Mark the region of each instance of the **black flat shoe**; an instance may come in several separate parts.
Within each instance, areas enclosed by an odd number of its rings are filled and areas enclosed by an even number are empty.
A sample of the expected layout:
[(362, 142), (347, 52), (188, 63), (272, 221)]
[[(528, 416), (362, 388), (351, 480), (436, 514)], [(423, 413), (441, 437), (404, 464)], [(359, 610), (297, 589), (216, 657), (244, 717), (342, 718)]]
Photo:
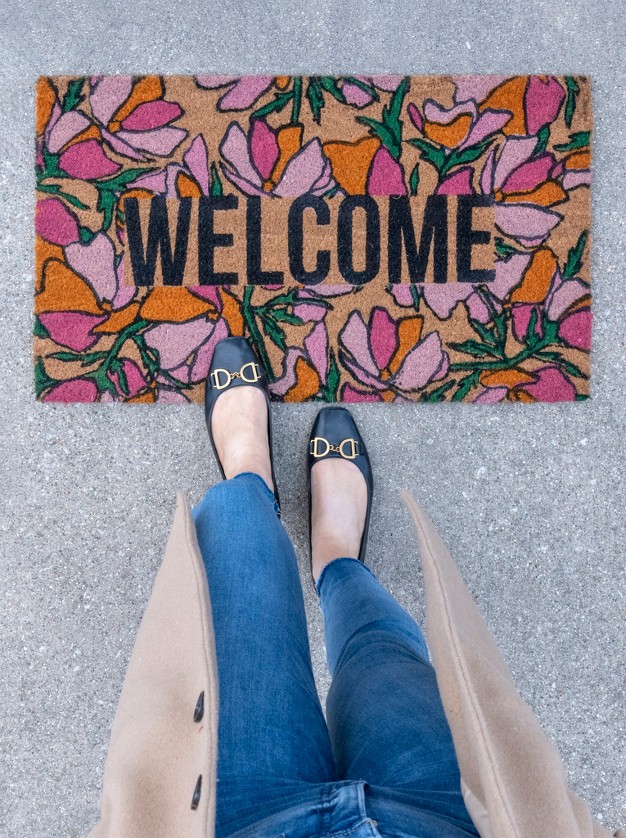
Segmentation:
[(309, 523), (310, 567), (312, 579), (313, 575), (312, 569), (311, 472), (313, 465), (321, 459), (342, 457), (353, 462), (364, 476), (367, 486), (367, 507), (364, 527), (358, 557), (358, 561), (364, 562), (369, 526), (373, 492), (373, 478), (371, 465), (367, 450), (354, 419), (348, 410), (342, 407), (324, 407), (317, 415), (310, 434), (307, 464), (309, 495)]
[(242, 337), (231, 337), (221, 340), (216, 344), (206, 381), (205, 402), (205, 417), (209, 437), (222, 477), (227, 479), (217, 452), (211, 429), (212, 413), (216, 402), (222, 392), (233, 387), (252, 386), (263, 391), (267, 402), (268, 436), (270, 455), (271, 472), (276, 502), (280, 506), (279, 495), (275, 478), (272, 448), (272, 432), (270, 395), (266, 375), (257, 355), (246, 339)]

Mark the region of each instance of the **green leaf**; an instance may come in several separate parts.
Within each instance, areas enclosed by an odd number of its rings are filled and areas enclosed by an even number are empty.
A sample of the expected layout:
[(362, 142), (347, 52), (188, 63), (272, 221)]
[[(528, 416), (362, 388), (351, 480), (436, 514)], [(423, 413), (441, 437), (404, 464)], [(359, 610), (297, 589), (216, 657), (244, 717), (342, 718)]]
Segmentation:
[(80, 95), (85, 81), (85, 77), (74, 80), (69, 83), (62, 105), (62, 109), (63, 113), (74, 109), (84, 100), (84, 96)]
[(451, 401), (463, 401), (472, 388), (473, 387), (478, 385), (479, 381), (479, 371), (476, 370), (458, 382), (459, 387), (452, 397)]
[(76, 196), (63, 192), (60, 184), (56, 183), (45, 183), (41, 182), (37, 185), (37, 189), (42, 192), (55, 195), (63, 199), (68, 203), (78, 209), (85, 210), (90, 208), (85, 204)]
[(389, 151), (396, 160), (399, 155), (399, 151), (393, 131), (384, 123), (369, 117), (357, 116), (356, 121), (368, 126), (372, 135), (379, 138), (381, 142)]
[(37, 316), (34, 319), (33, 336), (43, 338), (49, 338), (50, 336), (48, 332)]
[(546, 346), (557, 342), (559, 325), (557, 322), (549, 320), (544, 312), (542, 319), (542, 324), (543, 336), (542, 341)]
[(504, 261), (506, 261), (513, 255), (522, 253), (500, 237), (496, 237), (495, 242), (495, 251), (497, 256)]
[(111, 225), (113, 217), (113, 211), (117, 201), (117, 197), (115, 193), (106, 189), (99, 190), (97, 203), (96, 207), (98, 211), (103, 212), (104, 216), (101, 230), (108, 230)]
[(66, 362), (75, 362), (79, 361), (83, 367), (88, 366), (106, 357), (108, 353), (104, 351), (89, 353), (85, 354), (72, 351), (60, 351), (51, 354), (49, 357), (58, 360)]
[(129, 396), (129, 390), (127, 377), (122, 363), (120, 363), (116, 371), (117, 373), (119, 386), (124, 396)]
[(286, 350), (286, 341), (284, 332), (269, 315), (260, 310), (259, 311), (260, 317), (265, 333), (282, 351)]
[(559, 352), (547, 351), (540, 350), (535, 353), (535, 356), (542, 359), (555, 361), (559, 365), (572, 376), (587, 379), (590, 377), (577, 366), (563, 357)]
[(440, 171), (440, 175), (444, 175), (452, 168), (456, 166), (472, 162), (478, 159), (494, 140), (493, 138), (489, 137), (474, 145), (465, 148), (461, 150), (455, 149), (449, 154)]
[(452, 387), (456, 385), (456, 379), (453, 379), (434, 390), (429, 393), (423, 393), (419, 401), (430, 402), (435, 402), (444, 401), (445, 393)]
[(321, 391), (321, 397), (324, 402), (335, 402), (338, 398), (338, 389), (341, 376), (340, 370), (335, 358), (334, 351), (330, 349), (329, 365), (325, 384)]
[(52, 353), (49, 357), (57, 360), (66, 361), (75, 361), (80, 359), (80, 354), (72, 351), (59, 351), (61, 352)]
[(216, 196), (218, 197), (223, 195), (223, 187), (216, 164), (213, 161), (211, 164), (211, 179), (210, 192), (211, 196)]
[(268, 308), (279, 306), (290, 305), (294, 303), (298, 296), (299, 289), (298, 287), (294, 287), (273, 297), (265, 303), (265, 307), (270, 307)]
[(481, 322), (470, 317), (468, 317), (468, 321), (472, 327), (482, 338), (488, 345), (498, 346), (498, 342), (497, 338), (493, 332), (493, 330), (488, 329), (486, 325)]
[(538, 132), (537, 137), (538, 141), (533, 151), (532, 156), (536, 156), (544, 153), (547, 147), (549, 141), (550, 135), (550, 126), (551, 125), (547, 124)]
[(282, 308), (272, 308), (272, 316), (276, 322), (284, 322), (293, 325), (303, 325), (305, 321), (294, 313)]
[(537, 341), (540, 337), (535, 331), (538, 319), (537, 309), (533, 307), (526, 332), (525, 341), (530, 344)]
[(80, 239), (83, 244), (89, 244), (97, 234), (84, 225), (79, 228), (79, 235)]
[(589, 394), (585, 394), (577, 393), (575, 396), (575, 401), (584, 401), (589, 399), (590, 398)]
[(306, 92), (306, 97), (309, 102), (313, 116), (314, 121), (318, 124), (320, 124), (321, 118), (321, 112), (324, 105), (324, 99), (321, 84), (318, 76), (312, 76), (309, 80)]
[(295, 76), (294, 78), (293, 95), (293, 103), (291, 121), (292, 125), (298, 125), (301, 106), (302, 94), (302, 87), (303, 81), (301, 76)]
[(262, 117), (274, 112), (279, 112), (285, 108), (293, 98), (294, 94), (293, 91), (287, 91), (276, 94), (274, 99), (270, 102), (250, 114), (250, 120)]
[(442, 148), (437, 146), (422, 138), (413, 138), (406, 141), (421, 151), (420, 157), (433, 166), (440, 174), (446, 162), (446, 155)]
[(142, 333), (136, 333), (131, 335), (131, 339), (136, 343), (143, 362), (152, 380), (160, 369), (160, 356), (158, 350), (152, 347), (147, 346), (144, 337)]
[(338, 85), (336, 77), (331, 76), (320, 76), (319, 78), (322, 88), (332, 95), (338, 101), (344, 105), (346, 102), (345, 97)]
[(581, 131), (570, 134), (570, 139), (568, 143), (555, 145), (554, 148), (557, 151), (562, 151), (564, 152), (586, 147), (590, 144), (591, 131)]
[(418, 194), (419, 178), (419, 167), (417, 163), (413, 169), (409, 179), (410, 193), (413, 197)]
[(99, 190), (108, 190), (119, 191), (125, 186), (142, 176), (155, 171), (155, 167), (140, 167), (136, 168), (123, 170), (113, 177), (107, 180), (100, 180), (94, 183)]
[(565, 124), (570, 129), (572, 122), (576, 107), (576, 97), (580, 90), (579, 86), (573, 76), (566, 76), (567, 96), (565, 108)]
[(400, 157), (402, 138), (402, 122), (399, 118), (401, 112), (403, 100), (410, 83), (408, 77), (404, 77), (392, 95), (389, 106), (383, 105), (381, 122), (367, 117), (356, 117), (357, 121), (369, 126), (371, 133), (379, 138), (395, 159)]
[(563, 273), (564, 280), (570, 278), (577, 274), (582, 269), (582, 256), (586, 243), (588, 235), (586, 230), (581, 233), (581, 234), (575, 246), (570, 249)]
[(498, 358), (503, 357), (502, 353), (497, 347), (492, 344), (484, 343), (470, 339), (460, 343), (449, 343), (449, 345), (452, 349), (477, 357), (482, 357), (486, 354)]
[(141, 167), (122, 171), (112, 178), (94, 182), (94, 184), (98, 190), (97, 210), (103, 212), (104, 216), (102, 230), (108, 230), (112, 222), (114, 209), (118, 198), (116, 193), (122, 190), (126, 186), (141, 176), (155, 170), (154, 167)]
[(99, 392), (110, 392), (113, 396), (117, 396), (117, 389), (112, 381), (107, 374), (107, 364), (103, 362), (97, 370), (86, 373), (84, 377), (94, 381)]
[(493, 301), (493, 295), (487, 285), (483, 284), (475, 285), (475, 290), (486, 306), (488, 308), (497, 333), (498, 345), (504, 346), (506, 341), (506, 315), (504, 309), (498, 314)]
[(57, 383), (57, 381), (49, 376), (46, 373), (42, 358), (41, 357), (37, 359), (34, 370), (35, 391), (37, 398), (45, 391)]
[[(410, 82), (409, 77), (405, 76), (394, 92), (391, 99), (389, 108), (387, 112), (389, 121), (394, 124), (402, 125), (399, 119), (404, 98), (409, 88)], [(383, 108), (383, 113), (385, 114), (385, 108)], [(398, 139), (400, 139), (400, 135), (398, 135)]]
[(44, 162), (44, 171), (42, 175), (43, 178), (54, 177), (67, 177), (67, 174), (60, 169), (58, 165), (58, 162), (60, 155), (51, 153), (44, 146), (42, 149), (42, 154)]

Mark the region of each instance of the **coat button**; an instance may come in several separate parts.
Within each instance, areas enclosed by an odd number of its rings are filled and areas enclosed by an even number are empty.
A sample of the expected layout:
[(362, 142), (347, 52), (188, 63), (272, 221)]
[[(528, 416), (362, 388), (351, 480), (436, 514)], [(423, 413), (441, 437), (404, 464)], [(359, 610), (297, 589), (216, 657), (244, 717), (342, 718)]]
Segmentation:
[(199, 775), (196, 784), (192, 797), (191, 808), (193, 810), (197, 809), (199, 803), (201, 790), (202, 780), (202, 775)]
[(204, 711), (204, 689), (200, 694), (197, 701), (194, 712), (194, 721), (198, 722), (202, 719)]

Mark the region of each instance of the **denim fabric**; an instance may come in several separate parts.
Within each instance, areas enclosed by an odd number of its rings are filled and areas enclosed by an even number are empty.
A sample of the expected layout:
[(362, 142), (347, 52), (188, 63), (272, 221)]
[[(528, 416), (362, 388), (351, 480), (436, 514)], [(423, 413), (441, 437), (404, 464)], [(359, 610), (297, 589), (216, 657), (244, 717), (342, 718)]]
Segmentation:
[(216, 838), (257, 836), (299, 838), (306, 836), (378, 836), (444, 838), (477, 835), (461, 797), (458, 765), (424, 638), (416, 623), (378, 582), (370, 569), (353, 557), (339, 558), (325, 567), (316, 586), (325, 628), (327, 656), (332, 679), (324, 716), (314, 682), (302, 588), (295, 553), (278, 515), (273, 495), (260, 476), (247, 472), (210, 488), (192, 512), (207, 576), (213, 614), (219, 682), (219, 699)]

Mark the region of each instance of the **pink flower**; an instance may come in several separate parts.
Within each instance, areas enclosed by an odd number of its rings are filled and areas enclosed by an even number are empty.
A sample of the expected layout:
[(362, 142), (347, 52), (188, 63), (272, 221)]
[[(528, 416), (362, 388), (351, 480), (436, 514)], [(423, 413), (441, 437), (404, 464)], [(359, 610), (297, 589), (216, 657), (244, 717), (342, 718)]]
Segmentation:
[(93, 333), (93, 329), (106, 320), (106, 316), (99, 316), (77, 311), (51, 311), (39, 314), (39, 319), (55, 343), (69, 348), (77, 352), (84, 352), (89, 349), (100, 339), (101, 335)]
[(44, 239), (54, 244), (64, 246), (79, 239), (80, 235), (78, 222), (74, 214), (70, 212), (62, 201), (57, 198), (47, 198), (42, 200), (38, 200), (36, 205), (35, 222), (36, 233)]
[[(358, 108), (363, 108), (369, 105), (374, 99), (371, 93), (353, 82), (345, 79), (341, 80), (341, 90), (347, 103)], [(354, 75), (354, 79), (360, 81), (374, 89), (378, 89), (387, 92), (395, 92), (397, 88), (403, 80), (403, 76), (399, 75), (382, 75), (374, 76)]]
[(58, 166), (71, 177), (87, 180), (94, 180), (107, 177), (116, 173), (122, 167), (107, 157), (98, 141), (93, 138), (85, 141), (75, 143), (60, 154)]
[(135, 77), (128, 75), (96, 76), (91, 78), (89, 100), (93, 116), (100, 129), (103, 140), (109, 144), (115, 152), (135, 160), (146, 160), (146, 154), (158, 156), (170, 156), (187, 135), (187, 131), (170, 125), (184, 113), (179, 103), (163, 100), (164, 90), (161, 78), (154, 76)]
[(272, 85), (275, 77), (269, 76), (257, 76), (198, 75), (194, 78), (199, 87), (207, 89), (219, 89), (224, 87), (229, 88), (217, 102), (217, 110), (221, 111), (240, 110), (248, 110)]
[(232, 122), (220, 144), (220, 151), (227, 165), (221, 164), (225, 176), (247, 195), (273, 195), (279, 197), (298, 196), (307, 193), (322, 195), (334, 185), (330, 162), (324, 155), (319, 138), (314, 137), (289, 158), (279, 175), (275, 174), (277, 164), (283, 165), (279, 151), (278, 134), (284, 130), (292, 131), (293, 125), (273, 130), (264, 119), (255, 119), (247, 135), (237, 122)]
[[(489, 323), (493, 316), (472, 284), (459, 282), (442, 284), (428, 283), (419, 283), (415, 287), (423, 296), (429, 308), (440, 319), (448, 319), (459, 302), (464, 302), (470, 317), (483, 323)], [(531, 258), (531, 254), (515, 254), (508, 259), (496, 262), (496, 279), (488, 286), (495, 300), (494, 305), (498, 312), (502, 310), (502, 304), (513, 288), (519, 284)], [(391, 286), (390, 293), (398, 305), (410, 307), (414, 306), (413, 292), (408, 282)]]
[(463, 149), (477, 144), (501, 130), (511, 118), (511, 111), (486, 109), (481, 114), (473, 101), (462, 102), (450, 108), (445, 108), (434, 100), (428, 98), (423, 105), (423, 119), (415, 106), (410, 113), (414, 126), (423, 126), (419, 129), (430, 140), (449, 149)]
[[(146, 344), (159, 352), (159, 366), (178, 380), (191, 384), (201, 381), (206, 378), (215, 346), (218, 341), (228, 336), (228, 327), (223, 317), (215, 321), (203, 316), (180, 323), (161, 323), (148, 329), (143, 333)], [(167, 384), (169, 380), (157, 376), (157, 380)]]
[(108, 372), (108, 376), (115, 385), (118, 395), (126, 399), (134, 397), (148, 386), (148, 382), (144, 376), (141, 370), (135, 362), (128, 358), (121, 359), (121, 367), (127, 388), (123, 388), (120, 381), (120, 374), (118, 370)]
[(65, 254), (66, 260), (72, 270), (83, 278), (93, 291), (99, 304), (109, 303), (112, 310), (118, 310), (127, 305), (134, 297), (137, 288), (124, 284), (124, 262), (122, 258), (116, 268), (116, 255), (112, 240), (104, 233), (100, 232), (87, 244), (76, 242), (65, 246)]
[[(565, 90), (555, 78), (547, 76), (537, 76), (468, 75), (452, 77), (456, 88), (454, 100), (458, 103), (474, 102), (476, 104), (489, 104), (492, 94), (498, 101), (506, 88), (504, 98), (511, 107), (511, 124), (517, 134), (536, 135), (541, 128), (555, 120), (565, 98)], [(514, 131), (507, 126), (505, 133)]]
[(526, 89), (524, 102), (526, 115), (527, 130), (530, 135), (536, 134), (545, 125), (553, 122), (557, 115), (565, 98), (565, 92), (559, 82), (551, 77), (532, 76), (529, 80)]
[(79, 402), (95, 402), (97, 399), (97, 388), (95, 383), (92, 379), (82, 378), (75, 378), (64, 381), (58, 383), (54, 386), (42, 397), (42, 401), (49, 402), (60, 402), (64, 403)]
[(203, 136), (199, 134), (193, 140), (183, 157), (183, 166), (179, 163), (169, 163), (164, 169), (154, 173), (149, 173), (138, 178), (133, 183), (133, 188), (145, 189), (169, 198), (190, 197), (198, 197), (209, 194), (209, 171), (207, 146)]
[(487, 404), (505, 401), (522, 402), (549, 402), (572, 401), (576, 400), (576, 388), (557, 366), (551, 364), (532, 371), (518, 370), (481, 374), (480, 380), (484, 387), (472, 401)]
[(89, 120), (84, 114), (79, 111), (73, 110), (61, 113), (60, 107), (56, 106), (53, 111), (45, 133), (46, 144), (47, 148), (51, 153), (56, 154), (61, 151), (64, 146), (84, 131), (88, 129), (91, 124)]
[(385, 308), (377, 307), (372, 310), (368, 324), (364, 323), (360, 310), (353, 311), (339, 334), (339, 349), (341, 362), (357, 381), (378, 392), (383, 399), (392, 400), (398, 395), (419, 390), (431, 382), (445, 377), (449, 364), (449, 356), (443, 349), (439, 334), (435, 331), (422, 338), (423, 317), (415, 316), (393, 319)]
[(517, 340), (521, 342), (525, 341), (532, 312), (536, 311), (536, 321), (534, 333), (540, 337), (544, 335), (542, 322), (544, 313), (548, 320), (559, 323), (558, 336), (566, 345), (589, 351), (591, 344), (592, 311), (586, 303), (590, 298), (590, 288), (581, 280), (575, 277), (564, 280), (557, 265), (543, 303), (514, 303), (511, 307), (511, 317), (513, 332)]
[(492, 148), (485, 162), (480, 179), (483, 194), (496, 194), (496, 201), (494, 213), (496, 226), (505, 235), (515, 239), (527, 247), (535, 247), (544, 242), (552, 230), (564, 218), (558, 212), (548, 209), (546, 205), (560, 202), (568, 198), (562, 189), (551, 177), (556, 163), (552, 154), (542, 154), (532, 158), (537, 141), (535, 137), (525, 138), (510, 137), (504, 144), (496, 158), (496, 149)]
[(328, 368), (328, 350), (329, 346), (327, 329), (324, 322), (318, 322), (304, 340), (304, 346), (311, 364), (318, 374), (322, 383), (326, 383)]
[(403, 168), (393, 157), (385, 146), (380, 146), (374, 155), (370, 168), (367, 183), (367, 194), (375, 196), (400, 195), (406, 195), (407, 191)]

